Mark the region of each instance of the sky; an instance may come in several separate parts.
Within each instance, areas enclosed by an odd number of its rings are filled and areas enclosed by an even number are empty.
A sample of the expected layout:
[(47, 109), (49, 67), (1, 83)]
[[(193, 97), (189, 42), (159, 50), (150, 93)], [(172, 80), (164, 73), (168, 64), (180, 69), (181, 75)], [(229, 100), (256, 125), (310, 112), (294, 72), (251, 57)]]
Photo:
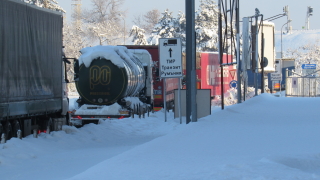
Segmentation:
[[(310, 29), (320, 29), (320, 24), (316, 22), (320, 17), (320, 1), (316, 0), (270, 0), (240, 0), (240, 20), (244, 17), (253, 16), (255, 13), (255, 8), (258, 8), (260, 12), (264, 17), (264, 19), (283, 13), (283, 7), (289, 5), (289, 14), (292, 21), (291, 23), (292, 29), (301, 30), (303, 25), (305, 26), (307, 10), (308, 5), (309, 6), (313, 7), (314, 11), (313, 16), (309, 17), (310, 23)], [(146, 12), (155, 8), (161, 11), (162, 13), (165, 9), (169, 9), (175, 15), (180, 11), (185, 11), (185, 0), (163, 0), (159, 1), (151, 0), (125, 0), (125, 2), (122, 9), (127, 11), (126, 24), (127, 28), (131, 28), (132, 24), (133, 16), (146, 13)], [(72, 0), (58, 0), (58, 4), (68, 12), (66, 13), (71, 12), (71, 8)], [(276, 26), (276, 30), (280, 31), (282, 27), (287, 21), (287, 17), (283, 17), (273, 21)], [(91, 0), (82, 0), (82, 7), (87, 9), (90, 8)], [(195, 8), (197, 11), (199, 4), (200, 0), (195, 0)], [(218, 3), (217, 0), (214, 2)], [(67, 18), (69, 16), (67, 13)]]

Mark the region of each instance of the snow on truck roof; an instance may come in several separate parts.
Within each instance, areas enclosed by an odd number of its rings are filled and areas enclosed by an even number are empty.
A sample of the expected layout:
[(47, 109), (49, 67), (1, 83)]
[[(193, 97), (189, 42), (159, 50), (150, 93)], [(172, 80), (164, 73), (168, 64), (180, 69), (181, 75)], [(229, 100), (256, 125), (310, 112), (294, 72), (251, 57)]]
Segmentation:
[(128, 62), (132, 62), (131, 59), (137, 59), (132, 52), (128, 51), (127, 47), (121, 46), (115, 46), (107, 45), (109, 46), (104, 46), (98, 45), (100, 46), (88, 47), (84, 48), (80, 50), (81, 54), (82, 54), (79, 59), (79, 65), (83, 64), (87, 67), (89, 67), (92, 61), (97, 58), (104, 58), (111, 61), (114, 64), (119, 67), (124, 67), (123, 59), (124, 60), (125, 58)]

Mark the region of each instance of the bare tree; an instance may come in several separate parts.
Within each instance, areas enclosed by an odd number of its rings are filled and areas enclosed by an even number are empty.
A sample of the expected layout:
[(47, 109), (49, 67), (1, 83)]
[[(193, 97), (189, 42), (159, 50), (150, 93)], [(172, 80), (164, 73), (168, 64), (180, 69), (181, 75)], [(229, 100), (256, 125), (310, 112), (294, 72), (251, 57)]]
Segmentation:
[(84, 26), (89, 37), (93, 42), (93, 43), (97, 42), (101, 45), (105, 44), (114, 45), (118, 44), (123, 36), (124, 33), (118, 33), (124, 31), (124, 26), (121, 22), (123, 17), (125, 17), (125, 12), (121, 10), (121, 7), (124, 1), (125, 0), (91, 0), (93, 9), (84, 11), (82, 18), (84, 23)]
[(161, 16), (161, 14), (159, 10), (158, 9), (154, 9), (150, 11), (149, 11), (144, 15), (143, 16), (144, 19), (146, 23), (145, 27), (144, 27), (147, 32), (151, 32), (153, 28), (158, 22)]
[(147, 34), (150, 34), (152, 31), (154, 27), (158, 22), (161, 16), (161, 14), (159, 10), (158, 9), (154, 9), (152, 10), (151, 10), (142, 15), (135, 16), (133, 22), (136, 26), (140, 27), (145, 30)]
[(139, 27), (143, 28), (144, 24), (143, 23), (143, 19), (142, 14), (138, 14), (140, 15), (137, 15), (133, 17), (133, 21), (132, 21), (134, 25)]

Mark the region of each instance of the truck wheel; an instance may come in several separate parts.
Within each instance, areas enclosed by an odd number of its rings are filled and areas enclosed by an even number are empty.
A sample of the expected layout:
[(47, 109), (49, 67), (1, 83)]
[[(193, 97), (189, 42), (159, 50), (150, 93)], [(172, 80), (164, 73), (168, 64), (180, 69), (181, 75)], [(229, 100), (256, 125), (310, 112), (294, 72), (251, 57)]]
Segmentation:
[(20, 125), (18, 121), (16, 120), (15, 120), (12, 125), (12, 136), (14, 137), (18, 137), (18, 132), (20, 129)]
[(6, 140), (8, 140), (12, 138), (13, 136), (12, 131), (12, 127), (10, 122), (8, 121), (7, 120), (5, 127)]

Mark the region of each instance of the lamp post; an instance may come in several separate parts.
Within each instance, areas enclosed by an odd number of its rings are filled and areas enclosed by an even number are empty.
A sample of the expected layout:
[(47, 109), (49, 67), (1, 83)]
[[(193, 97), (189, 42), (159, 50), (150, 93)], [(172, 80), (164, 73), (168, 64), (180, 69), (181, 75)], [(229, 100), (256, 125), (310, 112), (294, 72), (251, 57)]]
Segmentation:
[(283, 57), (282, 44), (282, 33), (283, 35), (282, 29), (285, 25), (291, 22), (292, 20), (289, 19), (281, 28), (281, 61)]

